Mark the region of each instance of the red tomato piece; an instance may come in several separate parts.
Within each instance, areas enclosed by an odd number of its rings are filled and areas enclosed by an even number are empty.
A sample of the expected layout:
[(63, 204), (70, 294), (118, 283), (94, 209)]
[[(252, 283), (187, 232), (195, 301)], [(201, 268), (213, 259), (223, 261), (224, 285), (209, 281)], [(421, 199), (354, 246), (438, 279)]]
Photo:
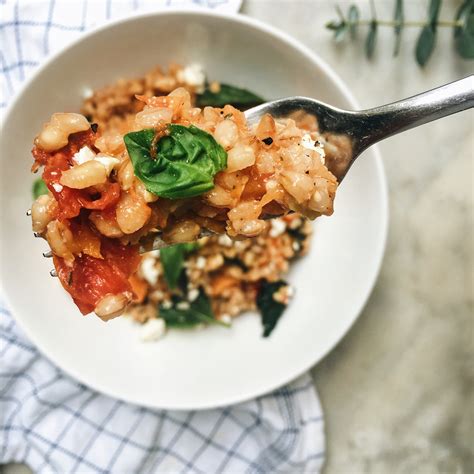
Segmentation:
[(105, 238), (102, 243), (102, 253), (105, 259), (99, 259), (83, 254), (75, 259), (72, 266), (68, 266), (62, 258), (54, 257), (55, 267), (62, 285), (71, 295), (75, 303), (83, 314), (91, 313), (101, 298), (108, 294), (117, 294), (129, 292), (131, 296), (135, 296), (129, 279), (138, 268), (141, 258), (138, 253), (138, 247), (124, 246), (118, 242)]

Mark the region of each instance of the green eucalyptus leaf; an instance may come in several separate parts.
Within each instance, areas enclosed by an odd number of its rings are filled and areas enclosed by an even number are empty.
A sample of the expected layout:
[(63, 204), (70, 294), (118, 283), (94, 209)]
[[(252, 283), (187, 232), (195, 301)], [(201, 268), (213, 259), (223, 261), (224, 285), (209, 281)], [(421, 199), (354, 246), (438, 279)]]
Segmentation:
[(337, 12), (339, 17), (340, 17), (342, 23), (345, 23), (346, 21), (346, 20), (342, 11), (342, 10), (339, 5), (336, 5), (336, 12)]
[(331, 22), (327, 22), (325, 25), (326, 28), (332, 31), (337, 31), (339, 28), (341, 24), (341, 22), (337, 21), (329, 21)]
[(474, 59), (474, 0), (465, 0), (464, 2), (458, 10), (455, 18), (457, 22), (461, 22), (463, 24), (454, 29), (455, 47), (460, 56), (465, 59)]
[(430, 25), (426, 25), (422, 30), (417, 42), (415, 53), (416, 59), (418, 64), (422, 67), (426, 64), (432, 53), (434, 49), (436, 37), (436, 30)]
[(429, 9), (428, 18), (431, 24), (434, 26), (438, 20), (441, 4), (441, 0), (431, 0), (430, 2)]
[(403, 0), (396, 0), (395, 7), (394, 17), (394, 21), (396, 25), (394, 29), (395, 33), (395, 37), (394, 56), (397, 56), (400, 50), (401, 40), (401, 35), (403, 27), (404, 19), (404, 15)]
[(349, 31), (352, 39), (353, 38), (354, 39), (356, 35), (357, 31), (358, 22), (360, 18), (360, 13), (358, 7), (355, 5), (351, 5), (349, 8), (348, 13)]
[(376, 20), (372, 20), (370, 23), (368, 34), (366, 39), (365, 48), (366, 55), (368, 59), (372, 59), (375, 48), (377, 32), (377, 24)]
[(347, 23), (341, 23), (339, 27), (335, 32), (334, 39), (335, 37), (336, 42), (339, 42), (343, 40), (345, 36), (348, 29), (348, 27)]

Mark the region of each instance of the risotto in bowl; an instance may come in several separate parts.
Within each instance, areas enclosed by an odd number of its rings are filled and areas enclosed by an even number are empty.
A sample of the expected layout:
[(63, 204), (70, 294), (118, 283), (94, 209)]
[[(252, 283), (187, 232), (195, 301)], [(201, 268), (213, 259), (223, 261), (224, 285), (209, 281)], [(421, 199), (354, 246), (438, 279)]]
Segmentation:
[[(260, 394), (289, 380), (316, 362), (335, 344), (356, 317), (371, 290), (383, 252), (386, 222), (386, 198), (383, 171), (374, 150), (356, 165), (340, 189), (330, 164), (349, 151), (344, 140), (318, 132), (317, 118), (299, 114), (278, 120), (268, 115), (252, 126), (246, 122), (244, 110), (265, 100), (294, 95), (312, 96), (340, 106), (355, 106), (346, 88), (327, 66), (294, 40), (253, 20), (210, 13), (183, 11), (150, 14), (115, 22), (86, 35), (50, 60), (28, 83), (6, 115), (2, 141), (2, 281), (12, 312), (27, 334), (56, 364), (91, 386), (116, 397), (159, 408), (203, 408), (231, 403)], [(120, 61), (103, 63), (112, 46), (120, 52)], [(152, 251), (158, 238), (167, 245)], [(21, 217), (28, 208), (31, 218)], [(213, 43), (224, 47), (210, 50)], [(169, 40), (179, 35), (180, 43)]]

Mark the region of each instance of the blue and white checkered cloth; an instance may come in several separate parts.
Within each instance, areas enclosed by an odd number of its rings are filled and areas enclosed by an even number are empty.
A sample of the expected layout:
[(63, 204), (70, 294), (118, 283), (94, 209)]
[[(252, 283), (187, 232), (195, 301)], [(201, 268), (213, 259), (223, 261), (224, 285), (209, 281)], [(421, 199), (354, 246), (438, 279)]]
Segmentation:
[[(151, 410), (108, 397), (94, 391), (63, 373), (39, 353), (17, 326), (0, 299), (0, 464), (11, 462), (25, 462), (37, 473), (85, 473), (222, 473), (318, 472), (324, 460), (323, 414), (311, 378), (308, 374), (287, 386), (262, 397), (226, 408), (194, 412)], [(165, 5), (185, 4), (187, 0), (135, 0), (127, 1), (105, 0), (46, 0), (17, 2), (0, 0), (1, 17), (0, 22), (1, 112), (20, 84), (53, 49), (73, 39), (83, 31), (110, 18)], [(241, 0), (188, 0), (189, 3), (236, 12)]]

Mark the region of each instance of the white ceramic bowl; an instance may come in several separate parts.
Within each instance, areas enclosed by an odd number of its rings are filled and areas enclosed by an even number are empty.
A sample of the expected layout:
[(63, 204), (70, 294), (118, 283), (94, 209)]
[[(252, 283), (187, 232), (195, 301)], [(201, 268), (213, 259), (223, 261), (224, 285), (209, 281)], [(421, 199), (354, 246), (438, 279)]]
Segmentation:
[(347, 87), (324, 62), (294, 39), (266, 25), (243, 16), (226, 16), (214, 13), (181, 10), (148, 14), (114, 22), (85, 35), (46, 62), (26, 85), (11, 106), (5, 118), (1, 142), (1, 280), (13, 315), (29, 337), (49, 359), (77, 379), (106, 394), (150, 407), (176, 409), (199, 409), (235, 403), (264, 393), (289, 381), (314, 365), (340, 340), (359, 314), (373, 287), (383, 255), (387, 226), (387, 196), (383, 167), (375, 150), (369, 151), (355, 165), (339, 190), (334, 217), (317, 220), (312, 252), (295, 265), (289, 277), (297, 290), (294, 300), (270, 338), (261, 339), (261, 323), (256, 315), (247, 315), (238, 319), (231, 330), (215, 327), (196, 332), (173, 331), (157, 344), (142, 344), (131, 322), (122, 317), (105, 324), (94, 316), (82, 317), (58, 282), (47, 275), (53, 263), (40, 256), (47, 243), (33, 237), (25, 212), (31, 204), (30, 190), (33, 177), (30, 173), (32, 140), (45, 120), (55, 111), (78, 111), (85, 89), (101, 86), (121, 77), (138, 76), (157, 64), (198, 62), (203, 65), (210, 78), (246, 87), (270, 99), (298, 94), (315, 97), (338, 106), (355, 108), (356, 104)]

